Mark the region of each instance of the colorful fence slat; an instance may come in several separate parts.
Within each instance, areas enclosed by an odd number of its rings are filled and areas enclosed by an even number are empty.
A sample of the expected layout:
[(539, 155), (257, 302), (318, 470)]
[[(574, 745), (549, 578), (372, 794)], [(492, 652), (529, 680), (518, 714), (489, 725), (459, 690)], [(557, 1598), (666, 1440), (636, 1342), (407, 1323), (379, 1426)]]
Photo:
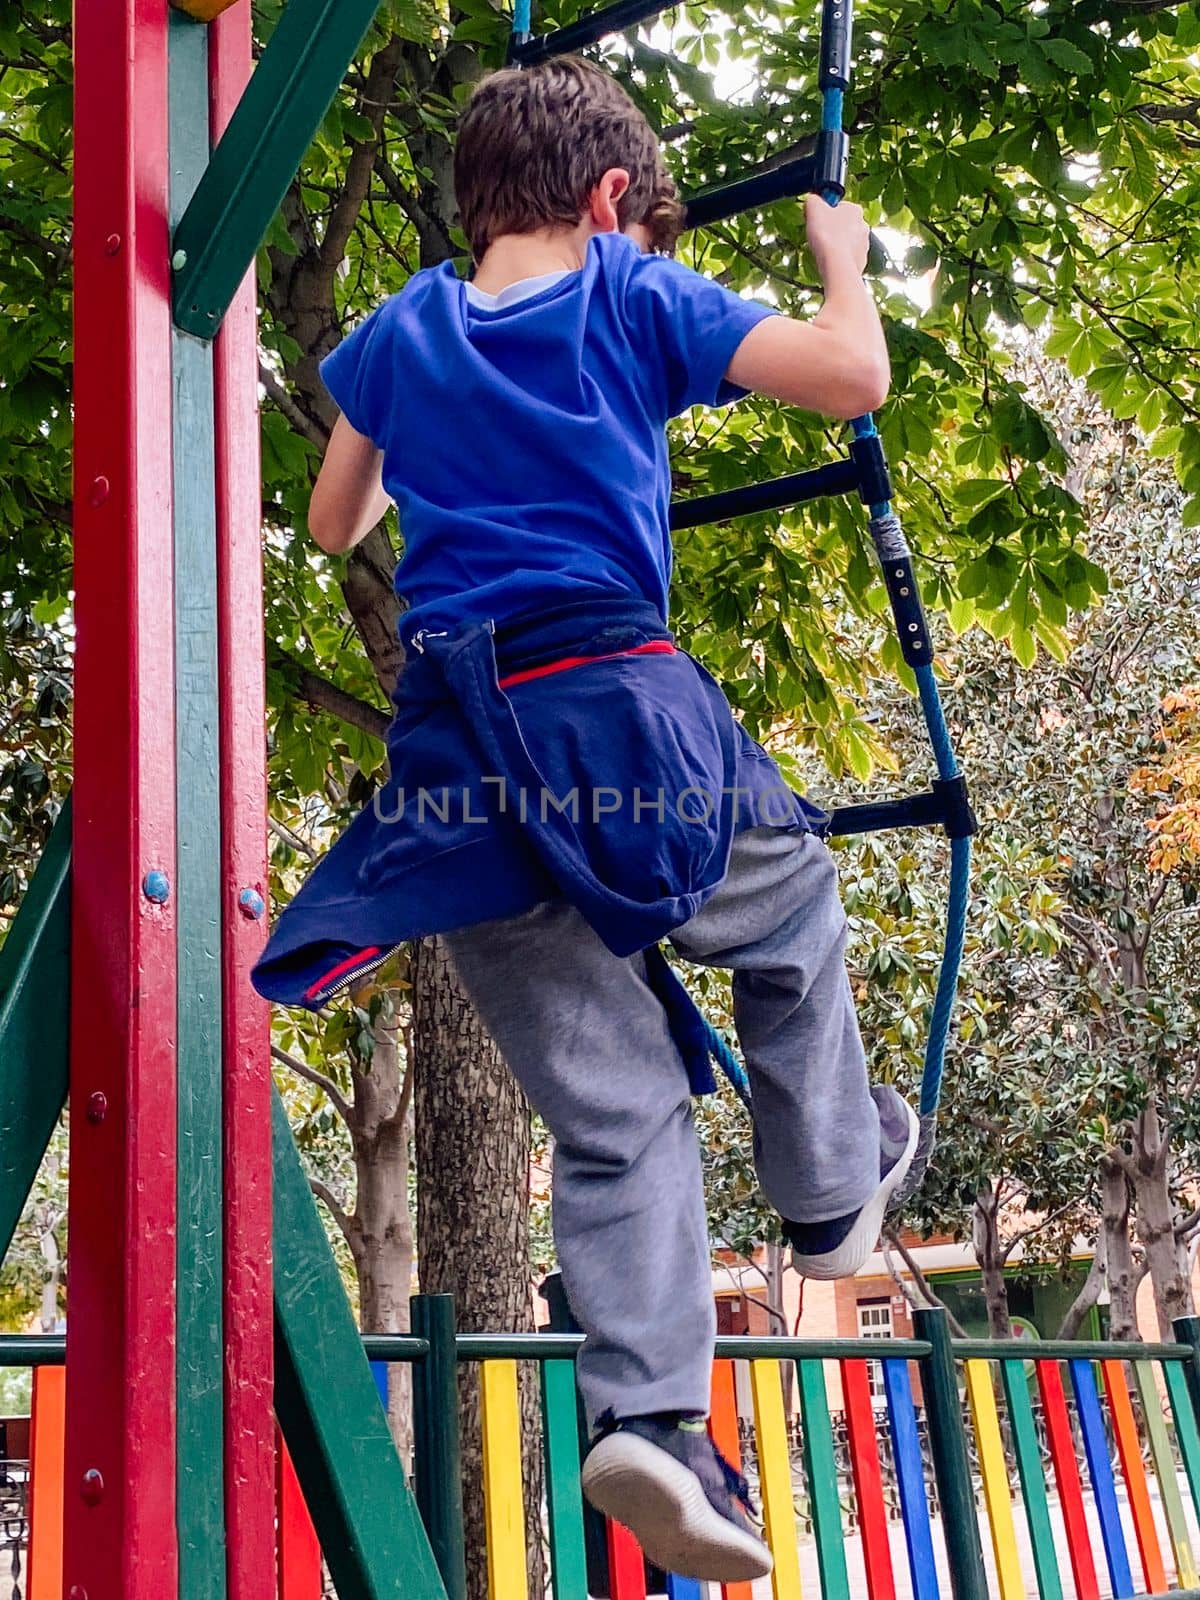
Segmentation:
[[(1131, 1403), (1124, 1368), (1121, 1362), (1110, 1360), (1101, 1363), (1101, 1370), (1109, 1412), (1147, 1591), (1152, 1594), (1162, 1594), (1167, 1588), (1168, 1584), (1150, 1498), (1148, 1481), (1141, 1453), (1141, 1443)], [(1165, 1370), (1169, 1373), (1173, 1364), (1166, 1364)]]
[(929, 1507), (909, 1365), (905, 1359), (886, 1359), (881, 1362), (889, 1425), (913, 1600), (939, 1600)]
[(801, 1600), (801, 1586), (791, 1468), (784, 1411), (780, 1364), (777, 1360), (763, 1359), (750, 1362), (750, 1372), (758, 1453), (760, 1488), (767, 1543), (773, 1555), (772, 1592), (775, 1600)]
[(528, 1600), (517, 1365), (513, 1360), (484, 1361), (480, 1368), (484, 1496), (489, 1600)]
[(703, 1600), (703, 1588), (700, 1581), (688, 1578), (681, 1578), (675, 1575), (667, 1575), (667, 1593), (670, 1600)]
[(1019, 1473), (1026, 1521), (1040, 1600), (1063, 1600), (1063, 1591), (1050, 1516), (1045, 1477), (1029, 1389), (1029, 1382), (1025, 1363), (999, 1362), (1011, 1434)]
[(33, 1371), (28, 1519), (29, 1529), (27, 1584), (28, 1600), (61, 1600), (63, 1589), (63, 1543), (65, 1436), (65, 1369), (61, 1367), (39, 1367)]
[(868, 1364), (863, 1360), (843, 1360), (840, 1365), (848, 1441), (869, 1600), (895, 1600), (895, 1588), (880, 1459), (881, 1444), (871, 1397)]
[(797, 1360), (803, 1432), (803, 1450), (823, 1600), (849, 1600), (849, 1586), (845, 1555), (837, 1471), (823, 1365), (819, 1360)]
[(1166, 1383), (1175, 1425), (1176, 1436), (1196, 1511), (1200, 1518), (1200, 1433), (1184, 1368), (1180, 1363), (1165, 1362), (1162, 1369)]
[(1172, 1547), (1179, 1588), (1194, 1588), (1199, 1583), (1178, 1483), (1175, 1460), (1163, 1415), (1153, 1367), (1150, 1362), (1138, 1360), (1131, 1364), (1158, 1484), (1160, 1499)]
[(1078, 1600), (1099, 1600), (1099, 1587), (1091, 1549), (1073, 1436), (1059, 1367), (1057, 1361), (1044, 1359), (1034, 1362), (1042, 1401), (1046, 1430), (1065, 1528), (1069, 1554)]
[(1068, 1363), (1076, 1407), (1110, 1579), (1117, 1600), (1133, 1595), (1134, 1589), (1117, 1502), (1116, 1489), (1106, 1433), (1091, 1362), (1086, 1360), (1073, 1360)]
[(617, 1523), (609, 1521), (606, 1528), (611, 1600), (646, 1600), (645, 1562), (640, 1547), (628, 1529)]
[(586, 1557), (582, 1497), (580, 1486), (580, 1449), (574, 1361), (568, 1359), (543, 1361), (540, 1368), (548, 1528), (554, 1600), (578, 1600), (587, 1593)]
[(1010, 1485), (999, 1422), (990, 1363), (982, 1360), (969, 1360), (964, 1363), (964, 1373), (979, 1458), (984, 1496), (989, 1523), (1001, 1600), (1024, 1600), (1025, 1588), (1018, 1551)]
[[(734, 1363), (730, 1360), (720, 1359), (714, 1362), (713, 1371), (709, 1428), (713, 1441), (731, 1465), (740, 1470), (741, 1460)], [(752, 1600), (752, 1586), (747, 1581), (722, 1585), (723, 1600)]]
[(292, 1461), (281, 1436), (277, 1435), (276, 1460), (276, 1523), (278, 1600), (322, 1600), (323, 1590), (322, 1556), (319, 1541), (305, 1502)]

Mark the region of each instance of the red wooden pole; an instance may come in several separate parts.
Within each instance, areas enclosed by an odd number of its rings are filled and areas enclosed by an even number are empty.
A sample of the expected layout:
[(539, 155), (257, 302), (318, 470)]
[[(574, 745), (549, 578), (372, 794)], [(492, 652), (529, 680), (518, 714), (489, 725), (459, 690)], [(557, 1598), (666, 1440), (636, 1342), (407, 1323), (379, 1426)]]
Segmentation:
[(171, 401), (167, 125), (167, 12), (162, 0), (87, 0), (75, 12), (75, 531), (76, 645), (72, 981), (71, 1169), (64, 1587), (74, 1600), (170, 1600), (177, 1592), (178, 1555), (175, 1527), (176, 965), (172, 882), (175, 860), (174, 719), (170, 415)]
[(612, 1600), (646, 1600), (645, 1564), (643, 1554), (636, 1540), (627, 1528), (617, 1522), (606, 1521), (606, 1539)]
[(1087, 1521), (1077, 1457), (1059, 1364), (1051, 1360), (1036, 1360), (1035, 1365), (1046, 1431), (1059, 1497), (1071, 1566), (1078, 1600), (1099, 1600), (1099, 1588)]
[[(264, 665), (260, 520), (258, 385), (255, 283), (250, 272), (231, 305), (215, 344), (214, 356), (222, 843), (222, 951), (225, 1216), (224, 1313), (226, 1384), (225, 1462), (228, 1600), (261, 1600), (275, 1588), (274, 1428), (272, 1402), (271, 1190), (269, 1007), (255, 993), (246, 976), (265, 939), (267, 883)], [(209, 27), (211, 132), (214, 144), (227, 123), (251, 72), (251, 9), (245, 3), (219, 17)]]
[(894, 1600), (896, 1595), (879, 1453), (880, 1443), (871, 1397), (867, 1362), (857, 1360), (843, 1360), (840, 1364), (848, 1437), (869, 1600)]
[(282, 1438), (277, 1441), (278, 1477), (278, 1600), (321, 1600), (323, 1584), (321, 1549), (292, 1462)]

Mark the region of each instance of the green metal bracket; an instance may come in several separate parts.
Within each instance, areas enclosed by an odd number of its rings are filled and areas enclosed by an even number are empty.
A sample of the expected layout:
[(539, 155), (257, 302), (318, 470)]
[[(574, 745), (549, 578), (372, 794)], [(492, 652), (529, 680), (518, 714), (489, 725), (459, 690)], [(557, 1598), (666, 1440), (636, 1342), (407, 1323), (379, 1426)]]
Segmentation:
[(69, 1026), (70, 892), (69, 877), (71, 821), (69, 801), (57, 820), (41, 860), (0, 953), (0, 1260), (5, 1254), (66, 1099), (69, 1077)]
[(340, 1600), (393, 1600), (401, 1587), (406, 1600), (447, 1600), (428, 1539), (389, 1432), (387, 1420), (289, 1128), (281, 1097), (274, 1093), (272, 1117), (274, 1199), (275, 1389), (277, 1414)]
[(379, 0), (290, 0), (173, 236), (174, 316), (178, 328), (204, 338), (213, 338), (378, 8)]

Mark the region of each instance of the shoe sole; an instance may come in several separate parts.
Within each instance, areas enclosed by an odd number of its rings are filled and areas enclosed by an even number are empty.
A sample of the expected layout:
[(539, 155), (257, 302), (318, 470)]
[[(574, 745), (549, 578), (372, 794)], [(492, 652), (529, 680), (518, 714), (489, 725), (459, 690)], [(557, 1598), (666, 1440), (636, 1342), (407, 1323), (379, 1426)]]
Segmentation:
[(819, 1255), (803, 1255), (793, 1250), (792, 1265), (802, 1277), (819, 1281), (830, 1281), (852, 1276), (859, 1270), (874, 1250), (878, 1241), (889, 1201), (908, 1173), (916, 1151), (920, 1133), (920, 1120), (911, 1106), (906, 1106), (909, 1120), (909, 1133), (904, 1152), (865, 1206), (850, 1233), (834, 1251)]
[(770, 1574), (773, 1562), (770, 1552), (757, 1538), (728, 1521), (710, 1503), (697, 1476), (663, 1449), (636, 1435), (619, 1431), (600, 1440), (589, 1453), (582, 1472), (582, 1488), (588, 1500), (598, 1511), (629, 1528), (650, 1561), (662, 1570), (693, 1579), (726, 1582), (746, 1581)]

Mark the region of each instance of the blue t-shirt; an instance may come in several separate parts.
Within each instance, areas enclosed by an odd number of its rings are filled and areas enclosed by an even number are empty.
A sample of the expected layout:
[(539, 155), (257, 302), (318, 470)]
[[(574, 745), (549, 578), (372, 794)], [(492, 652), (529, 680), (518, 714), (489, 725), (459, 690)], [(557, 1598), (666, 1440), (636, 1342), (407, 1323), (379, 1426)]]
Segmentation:
[(653, 603), (665, 621), (671, 565), (667, 420), (696, 404), (721, 405), (742, 394), (723, 377), (741, 340), (770, 310), (665, 257), (643, 254), (634, 240), (619, 233), (592, 237), (583, 266), (540, 292), (493, 310), (472, 304), (451, 263), (418, 273), (341, 343), (321, 364), (323, 382), (351, 425), (383, 451), (383, 484), (397, 505), (405, 549), (395, 584), (407, 604), (400, 637), (491, 619), (501, 626), (572, 602), (628, 596)]

